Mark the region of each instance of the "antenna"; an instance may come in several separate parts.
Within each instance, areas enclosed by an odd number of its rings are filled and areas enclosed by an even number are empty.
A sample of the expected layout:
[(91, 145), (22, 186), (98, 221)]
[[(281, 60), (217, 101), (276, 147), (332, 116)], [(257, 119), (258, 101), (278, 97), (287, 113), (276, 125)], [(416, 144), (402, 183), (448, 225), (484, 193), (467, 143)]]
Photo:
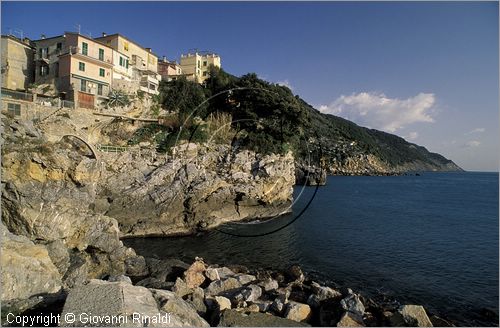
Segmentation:
[(79, 35), (81, 31), (81, 25), (80, 24), (76, 24), (73, 26), (77, 29), (78, 33)]
[(23, 30), (19, 29), (14, 29), (13, 32), (19, 35), (21, 40), (22, 40), (24, 35)]

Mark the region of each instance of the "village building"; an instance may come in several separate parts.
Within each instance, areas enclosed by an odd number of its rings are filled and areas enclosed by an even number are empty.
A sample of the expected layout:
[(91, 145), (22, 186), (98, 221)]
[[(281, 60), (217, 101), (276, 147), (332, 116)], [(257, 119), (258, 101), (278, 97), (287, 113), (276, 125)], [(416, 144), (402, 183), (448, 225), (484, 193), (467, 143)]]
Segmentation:
[(64, 100), (74, 101), (78, 107), (89, 108), (95, 108), (96, 104), (106, 99), (111, 89), (113, 62), (113, 49), (105, 44), (78, 33), (67, 32), (63, 35), (49, 38), (43, 37), (39, 40), (33, 41), (36, 47), (35, 62), (35, 82), (37, 86), (37, 93), (58, 97)]
[(183, 75), (181, 66), (174, 61), (170, 61), (163, 57), (163, 59), (158, 61), (158, 72), (160, 75), (162, 80), (168, 82), (176, 79)]
[[(126, 85), (125, 81), (129, 82), (128, 85), (128, 90), (132, 91), (135, 89), (151, 94), (159, 94), (158, 88), (161, 77), (158, 73), (158, 56), (154, 54), (150, 48), (145, 48), (125, 37), (119, 34), (106, 35), (104, 32), (102, 36), (94, 39), (105, 44), (127, 58), (125, 68), (130, 68), (131, 77), (129, 81), (125, 78), (123, 74), (116, 75), (113, 79), (114, 84)], [(115, 62), (115, 66), (121, 66), (118, 64)], [(116, 67), (114, 72), (117, 73)]]
[(210, 66), (221, 68), (221, 60), (220, 56), (214, 53), (208, 52), (196, 52), (194, 53), (182, 54), (180, 60), (180, 66), (184, 75), (185, 75), (188, 80), (193, 81), (199, 83), (203, 83), (209, 76), (209, 70)]
[(7, 89), (18, 91), (27, 91), (34, 80), (34, 48), (32, 43), (29, 39), (25, 38), (21, 40), (11, 35), (1, 35), (1, 72), (2, 80), (1, 87)]

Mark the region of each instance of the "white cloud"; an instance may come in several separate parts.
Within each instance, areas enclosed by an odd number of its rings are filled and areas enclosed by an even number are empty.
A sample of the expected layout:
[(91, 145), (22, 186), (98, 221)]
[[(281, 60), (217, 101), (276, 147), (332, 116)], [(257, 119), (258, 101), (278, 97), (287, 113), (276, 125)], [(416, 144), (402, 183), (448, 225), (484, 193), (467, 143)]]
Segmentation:
[(472, 140), (467, 142), (462, 146), (465, 148), (470, 148), (477, 147), (482, 144), (481, 143), (481, 142), (476, 140)]
[(486, 131), (486, 129), (484, 128), (476, 128), (464, 134), (466, 135), (478, 133), (482, 133)]
[(404, 136), (405, 139), (409, 140), (413, 140), (417, 139), (419, 135), (418, 132), (409, 132), (408, 136)]
[(279, 81), (275, 83), (278, 84), (278, 85), (287, 87), (291, 90), (292, 90), (293, 92), (294, 88), (290, 83), (288, 79), (283, 80), (285, 81)]
[(343, 95), (334, 101), (329, 105), (320, 105), (318, 109), (322, 112), (341, 116), (358, 124), (372, 128), (383, 130), (389, 132), (394, 132), (410, 124), (421, 122), (431, 123), (435, 121), (432, 116), (435, 102), (435, 95), (431, 93), (420, 93), (413, 97), (407, 99), (389, 98), (384, 93), (367, 92), (355, 93), (348, 96)]

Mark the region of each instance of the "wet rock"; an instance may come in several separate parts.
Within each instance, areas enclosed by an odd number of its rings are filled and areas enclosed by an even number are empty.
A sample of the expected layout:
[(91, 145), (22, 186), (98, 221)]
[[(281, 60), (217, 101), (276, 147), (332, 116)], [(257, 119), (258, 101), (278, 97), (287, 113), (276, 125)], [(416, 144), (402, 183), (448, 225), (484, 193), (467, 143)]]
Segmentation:
[(258, 284), (265, 292), (275, 290), (279, 288), (278, 282), (276, 280), (269, 278), (259, 282)]
[(217, 280), (210, 283), (208, 287), (205, 290), (205, 294), (208, 295), (218, 295), (224, 292), (242, 287), (242, 285), (236, 278), (230, 277), (229, 278), (221, 280)]
[(235, 277), (241, 285), (245, 285), (252, 282), (256, 280), (256, 277), (252, 275), (246, 274), (237, 274), (233, 277)]
[(354, 294), (351, 294), (346, 297), (340, 301), (340, 304), (345, 311), (353, 314), (358, 317), (363, 317), (365, 310), (365, 308), (358, 295)]
[(350, 312), (345, 312), (338, 323), (337, 322), (337, 327), (363, 327), (364, 325), (365, 324), (358, 322), (361, 320), (357, 316)]
[(194, 288), (198, 287), (205, 281), (205, 277), (204, 273), (206, 268), (205, 263), (201, 260), (196, 260), (184, 273), (184, 281), (185, 281), (188, 288)]
[(425, 310), (422, 306), (418, 305), (404, 305), (399, 308), (397, 312), (390, 317), (390, 321), (393, 326), (401, 326), (424, 327), (434, 327), (428, 316)]
[(226, 267), (214, 268), (216, 267), (208, 267), (205, 271), (205, 273), (206, 277), (212, 281), (223, 279), (227, 278), (231, 276), (234, 276), (235, 274), (233, 271)]
[(295, 282), (295, 281), (299, 282), (303, 282), (305, 278), (305, 277), (300, 266), (296, 265), (292, 265), (285, 273), (285, 275), (289, 282), (290, 281)]
[(268, 312), (271, 308), (272, 303), (271, 301), (261, 300), (257, 300), (253, 302), (253, 304), (258, 306), (260, 312)]
[(285, 314), (285, 318), (299, 322), (306, 321), (310, 318), (311, 314), (311, 309), (309, 305), (292, 301), (290, 301), (286, 306)]
[(313, 292), (317, 297), (319, 301), (322, 301), (331, 298), (339, 298), (343, 296), (340, 292), (333, 289), (329, 287), (322, 286), (315, 282), (312, 282), (311, 287)]
[(271, 305), (271, 309), (276, 313), (279, 314), (283, 313), (283, 312), (285, 308), (285, 302), (283, 298), (277, 297), (277, 299), (276, 297)]
[(308, 324), (287, 319), (267, 314), (257, 312), (243, 313), (236, 310), (228, 310), (223, 311), (218, 327), (286, 327), (309, 326)]
[(233, 297), (237, 302), (251, 302), (255, 301), (260, 298), (262, 294), (262, 290), (259, 286), (255, 285), (252, 284), (245, 287), (238, 291)]
[(429, 318), (432, 323), (434, 327), (455, 327), (455, 325), (449, 321), (442, 318), (438, 316), (434, 315), (433, 315)]

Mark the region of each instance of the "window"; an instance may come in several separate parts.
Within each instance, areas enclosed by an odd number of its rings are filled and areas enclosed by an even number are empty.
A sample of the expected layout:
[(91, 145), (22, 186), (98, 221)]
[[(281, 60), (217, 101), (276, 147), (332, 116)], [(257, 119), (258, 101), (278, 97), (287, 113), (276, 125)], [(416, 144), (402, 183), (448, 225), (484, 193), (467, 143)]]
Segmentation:
[(60, 42), (58, 42), (56, 46), (56, 48), (59, 52), (62, 48), (62, 43)]
[(84, 42), (82, 42), (82, 54), (84, 55), (88, 55), (88, 44)]
[(16, 116), (20, 116), (21, 114), (21, 108), (20, 104), (10, 103), (8, 103), (8, 112)]
[(207, 76), (207, 71), (203, 71), (203, 75), (202, 73), (203, 76)]
[(49, 66), (47, 65), (41, 65), (40, 68), (40, 76), (47, 76), (49, 73)]
[(39, 56), (42, 58), (48, 58), (48, 47), (46, 48), (40, 48), (39, 51)]
[(81, 86), (80, 90), (84, 92), (87, 92), (87, 84), (86, 82), (88, 81), (84, 80), (81, 80)]
[(105, 75), (105, 69), (101, 68), (99, 70), (99, 76), (104, 77)]
[(55, 77), (59, 77), (59, 64), (58, 62), (54, 64), (54, 75)]
[(126, 67), (128, 70), (129, 66), (129, 61), (130, 60), (126, 59)]
[(97, 93), (99, 95), (103, 95), (103, 86), (102, 84), (98, 84)]
[(85, 63), (81, 62), (79, 62), (79, 70), (81, 71), (85, 71)]
[(207, 66), (207, 61), (204, 61), (203, 64), (203, 66)]
[(200, 68), (200, 61), (198, 59), (197, 64), (198, 68)]
[(124, 50), (127, 51), (129, 50), (129, 43), (128, 42), (124, 42)]
[(105, 61), (104, 60), (104, 49), (101, 49), (100, 47), (99, 52), (99, 60)]
[(125, 61), (123, 57), (119, 57), (119, 65), (123, 67), (125, 66)]

